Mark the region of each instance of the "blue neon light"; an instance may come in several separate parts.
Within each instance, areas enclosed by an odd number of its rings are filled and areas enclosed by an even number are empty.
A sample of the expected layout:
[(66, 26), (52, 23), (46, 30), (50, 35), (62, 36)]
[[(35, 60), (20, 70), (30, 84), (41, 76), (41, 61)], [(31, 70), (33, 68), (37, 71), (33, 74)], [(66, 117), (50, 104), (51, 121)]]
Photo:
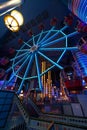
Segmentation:
[(79, 52), (77, 53), (76, 54), (77, 60), (79, 64), (79, 65), (81, 68), (83, 75), (83, 76), (87, 76), (87, 55), (80, 52)]
[(68, 38), (74, 35), (78, 34), (78, 32), (76, 31), (72, 33), (67, 35), (67, 37), (66, 35), (60, 38), (50, 42), (41, 46), (42, 47), (46, 47), (52, 45), (61, 41), (65, 39), (66, 39), (66, 37)]
[[(41, 31), (41, 33), (35, 36), (33, 35), (31, 39), (30, 38), (27, 42), (23, 42), (23, 43), (22, 47), (18, 50), (17, 49), (17, 53), (15, 57), (10, 60), (13, 62), (12, 65), (7, 71), (8, 72), (12, 70), (13, 72), (13, 77), (10, 78), (8, 82), (9, 83), (14, 77), (15, 76), (21, 79), (21, 82), (17, 93), (19, 94), (20, 93), (22, 88), (23, 88), (23, 83), (24, 85), (25, 80), (29, 80), (37, 78), (39, 86), (39, 89), (42, 90), (42, 85), (41, 76), (46, 73), (50, 70), (54, 68), (55, 66), (59, 68), (59, 69), (63, 69), (63, 67), (59, 64), (63, 57), (66, 52), (66, 51), (71, 50), (76, 50), (79, 48), (75, 47), (68, 47), (68, 43), (67, 38), (73, 36), (79, 33), (76, 31), (67, 35), (63, 32), (66, 28), (67, 30), (67, 26), (65, 26), (59, 30), (54, 29), (54, 27), (47, 31)], [(44, 58), (44, 60), (50, 62), (51, 64), (52, 65), (43, 72), (41, 72), (41, 69), (39, 65), (41, 63), (40, 59), (41, 61), (40, 57)], [(55, 52), (56, 51), (61, 51), (61, 52), (60, 56), (56, 56), (56, 60), (55, 62), (53, 58), (49, 58), (49, 51)], [(35, 65), (37, 72), (32, 76), (31, 72), (32, 70), (33, 63), (37, 63)], [(60, 47), (60, 41), (62, 41), (62, 39), (64, 43), (63, 47)], [(53, 47), (50, 45), (55, 45), (54, 44), (59, 46), (57, 47)], [(20, 66), (19, 67), (16, 71), (15, 68), (16, 66)], [(20, 75), (20, 73), (21, 72), (24, 74)], [(43, 52), (47, 52), (46, 54)], [(61, 37), (58, 36), (61, 35)], [(24, 70), (22, 69), (25, 68)]]
[(43, 32), (43, 29), (42, 32), (41, 32), (39, 37), (38, 38), (37, 43), (36, 41), (37, 46), (42, 36)]
[(38, 55), (39, 54), (47, 60), (53, 64), (57, 67), (61, 69), (63, 69), (63, 67), (59, 65), (55, 62), (42, 53), (38, 51)]
[(30, 69), (30, 68), (32, 61), (32, 60), (34, 56), (32, 55), (30, 58), (30, 59), (25, 72), (21, 83), (19, 89), (18, 88), (18, 93), (20, 93), (23, 87), (24, 81), (25, 81), (25, 77), (26, 77)]
[(41, 44), (44, 40), (45, 42), (45, 38), (46, 40), (49, 36), (51, 32), (54, 28), (54, 25), (49, 32), (44, 36), (40, 42)]
[(87, 23), (87, 0), (76, 0), (78, 1), (74, 0), (72, 1), (74, 2), (70, 2), (70, 0), (69, 0), (68, 5), (69, 9), (79, 18), (85, 23)]
[(42, 84), (40, 75), (39, 64), (37, 54), (35, 54), (36, 67), (37, 69), (38, 81), (40, 90), (42, 91)]

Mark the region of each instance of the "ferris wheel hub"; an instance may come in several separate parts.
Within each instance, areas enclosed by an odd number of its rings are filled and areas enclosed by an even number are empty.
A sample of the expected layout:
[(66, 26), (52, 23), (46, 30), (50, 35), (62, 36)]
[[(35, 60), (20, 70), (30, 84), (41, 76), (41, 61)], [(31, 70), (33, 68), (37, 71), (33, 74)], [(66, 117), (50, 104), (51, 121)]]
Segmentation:
[(36, 51), (38, 48), (38, 47), (39, 46), (35, 45), (30, 48), (30, 52), (32, 52), (32, 53)]

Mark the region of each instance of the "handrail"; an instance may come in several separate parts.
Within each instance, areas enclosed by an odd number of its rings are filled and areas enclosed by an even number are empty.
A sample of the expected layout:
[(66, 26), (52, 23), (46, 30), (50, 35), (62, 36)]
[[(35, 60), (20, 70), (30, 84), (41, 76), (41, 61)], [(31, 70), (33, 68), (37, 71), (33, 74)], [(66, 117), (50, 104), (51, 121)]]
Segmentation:
[[(58, 125), (64, 126), (76, 128), (82, 128), (87, 130), (87, 126), (81, 125), (81, 122), (78, 123), (80, 124), (75, 124), (68, 122), (63, 122), (59, 121), (61, 122), (57, 121), (54, 121), (54, 129), (56, 124), (57, 125), (60, 126)], [(33, 119), (34, 123), (36, 120), (37, 124), (41, 122), (45, 123), (49, 123), (50, 125), (51, 121), (49, 119), (48, 121), (46, 117), (46, 119), (42, 118), (44, 119), (31, 118), (30, 119), (31, 122)], [(36, 125), (32, 126), (32, 128), (38, 127), (39, 126), (34, 126)], [(47, 128), (47, 130), (51, 130), (49, 129)], [(30, 126), (31, 128), (31, 123)], [(49, 126), (48, 125), (48, 127), (49, 127)]]
[[(43, 112), (43, 115), (47, 116), (46, 115), (52, 116), (65, 117), (69, 117), (74, 118), (72, 117), (76, 118), (80, 118), (84, 119), (85, 118), (82, 116), (78, 116), (72, 115), (60, 114), (62, 115), (58, 114), (52, 113)], [(85, 117), (86, 120), (87, 118), (87, 117)]]

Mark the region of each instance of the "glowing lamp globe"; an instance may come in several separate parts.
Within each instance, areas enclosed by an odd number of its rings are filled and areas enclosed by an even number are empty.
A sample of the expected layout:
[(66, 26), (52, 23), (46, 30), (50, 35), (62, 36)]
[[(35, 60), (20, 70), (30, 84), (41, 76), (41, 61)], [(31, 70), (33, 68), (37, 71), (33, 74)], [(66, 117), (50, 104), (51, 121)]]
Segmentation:
[(11, 15), (9, 15), (7, 14), (4, 18), (5, 25), (6, 25), (8, 29), (14, 32), (20, 31), (19, 30), (21, 25), (23, 25), (23, 21), (24, 22), (22, 14), (18, 11), (17, 10), (13, 10), (11, 13)]
[(24, 20), (22, 15), (19, 11), (15, 10), (14, 9), (11, 13), (11, 17), (12, 15), (17, 21), (19, 25), (19, 26), (23, 25)]

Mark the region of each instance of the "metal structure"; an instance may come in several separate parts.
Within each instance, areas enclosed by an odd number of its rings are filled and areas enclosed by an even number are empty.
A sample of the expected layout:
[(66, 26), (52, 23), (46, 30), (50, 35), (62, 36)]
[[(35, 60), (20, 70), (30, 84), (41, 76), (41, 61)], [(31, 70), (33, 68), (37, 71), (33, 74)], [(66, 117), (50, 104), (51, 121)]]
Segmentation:
[[(24, 82), (27, 80), (37, 79), (40, 92), (41, 90), (42, 92), (42, 84), (41, 77), (50, 70), (54, 68), (54, 67), (58, 67), (59, 69), (63, 69), (63, 66), (60, 65), (60, 61), (62, 60), (64, 55), (66, 51), (71, 50), (75, 50), (79, 48), (75, 47), (68, 47), (68, 43), (67, 41), (68, 37), (71, 37), (79, 33), (76, 31), (72, 33), (66, 35), (64, 32), (65, 29), (67, 29), (67, 26), (65, 26), (59, 30), (56, 30), (54, 26), (49, 30), (45, 31), (42, 30), (38, 35), (32, 35), (32, 38), (27, 41), (28, 42), (23, 42), (23, 44), (19, 50), (16, 50), (17, 52), (14, 58), (11, 59), (12, 63), (12, 66), (5, 72), (13, 71), (13, 75), (9, 80), (7, 83), (8, 85), (15, 76), (19, 78), (21, 81), (19, 88), (17, 93), (20, 93), (23, 87)], [(42, 61), (46, 61), (49, 65), (48, 66), (44, 72), (41, 72), (41, 63)]]

